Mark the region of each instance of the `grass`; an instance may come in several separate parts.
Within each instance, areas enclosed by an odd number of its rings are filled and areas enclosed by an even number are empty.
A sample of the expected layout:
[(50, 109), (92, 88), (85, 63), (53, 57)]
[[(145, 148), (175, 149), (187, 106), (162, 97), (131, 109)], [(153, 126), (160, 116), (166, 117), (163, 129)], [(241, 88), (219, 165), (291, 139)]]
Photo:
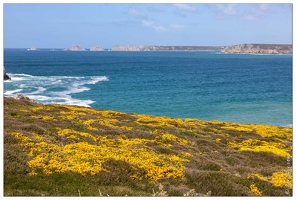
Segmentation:
[(58, 105), (44, 105), (26, 101), (18, 101), (11, 98), (4, 98), (4, 196), (292, 196), (292, 159), (292, 128), (264, 125), (242, 124), (214, 121), (205, 121), (194, 119), (183, 119), (142, 115), (74, 106)]

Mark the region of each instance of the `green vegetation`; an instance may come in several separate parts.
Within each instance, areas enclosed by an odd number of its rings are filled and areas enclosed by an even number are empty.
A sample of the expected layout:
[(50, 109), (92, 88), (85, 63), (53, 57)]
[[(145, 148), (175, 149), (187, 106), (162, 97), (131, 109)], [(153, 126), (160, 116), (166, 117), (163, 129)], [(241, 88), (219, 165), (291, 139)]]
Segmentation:
[(261, 196), (292, 196), (292, 159), (292, 128), (263, 125), (251, 125), (214, 121), (203, 121), (195, 119), (182, 119), (151, 116), (95, 109), (75, 106), (57, 105), (44, 105), (26, 101), (18, 101), (11, 98), (4, 98), (4, 196), (11, 196)]

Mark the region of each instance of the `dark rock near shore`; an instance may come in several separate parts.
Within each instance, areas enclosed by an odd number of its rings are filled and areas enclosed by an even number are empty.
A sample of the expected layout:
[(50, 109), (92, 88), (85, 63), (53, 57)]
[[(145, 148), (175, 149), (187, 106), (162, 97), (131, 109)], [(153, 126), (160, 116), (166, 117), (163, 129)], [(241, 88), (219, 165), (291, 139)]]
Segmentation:
[(6, 71), (5, 68), (3, 73), (4, 75), (4, 81), (7, 80), (11, 80), (11, 79), (6, 73)]

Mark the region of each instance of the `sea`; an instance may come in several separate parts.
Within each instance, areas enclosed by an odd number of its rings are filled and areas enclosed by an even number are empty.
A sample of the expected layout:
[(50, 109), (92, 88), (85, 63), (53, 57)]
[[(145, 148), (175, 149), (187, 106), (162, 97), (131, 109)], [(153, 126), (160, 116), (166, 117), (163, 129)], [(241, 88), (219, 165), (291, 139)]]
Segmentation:
[(225, 54), (213, 51), (172, 51), (168, 52), (162, 51), (139, 52), (91, 51), (64, 51), (60, 49), (40, 49), (36, 51), (30, 51), (26, 49), (4, 49), (4, 67), (12, 80), (4, 81), (4, 97), (10, 97), (16, 94), (22, 94), (37, 102), (44, 104), (62, 104), (82, 106), (105, 110), (112, 110), (133, 113), (182, 118), (194, 118), (202, 120), (213, 120), (249, 124), (267, 124), (281, 126), (292, 126), (292, 55), (233, 54)]

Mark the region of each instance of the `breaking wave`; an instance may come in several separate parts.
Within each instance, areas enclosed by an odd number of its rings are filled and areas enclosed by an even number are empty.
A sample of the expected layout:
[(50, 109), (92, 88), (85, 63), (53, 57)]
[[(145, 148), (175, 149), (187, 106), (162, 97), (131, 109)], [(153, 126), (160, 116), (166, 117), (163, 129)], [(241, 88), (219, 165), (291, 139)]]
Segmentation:
[[(90, 107), (90, 104), (94, 103), (95, 101), (91, 99), (85, 99), (82, 94), (81, 97), (75, 97), (72, 95), (76, 94), (91, 90), (90, 85), (95, 85), (102, 81), (108, 81), (108, 77), (104, 76), (87, 76), (83, 77), (75, 76), (35, 76), (27, 74), (8, 74), (11, 78), (11, 80), (5, 82), (4, 87), (4, 96), (10, 97), (18, 93), (22, 93), (24, 95), (37, 102), (48, 104), (59, 104), (76, 105), (81, 106)], [(86, 98), (89, 95), (85, 95)]]

